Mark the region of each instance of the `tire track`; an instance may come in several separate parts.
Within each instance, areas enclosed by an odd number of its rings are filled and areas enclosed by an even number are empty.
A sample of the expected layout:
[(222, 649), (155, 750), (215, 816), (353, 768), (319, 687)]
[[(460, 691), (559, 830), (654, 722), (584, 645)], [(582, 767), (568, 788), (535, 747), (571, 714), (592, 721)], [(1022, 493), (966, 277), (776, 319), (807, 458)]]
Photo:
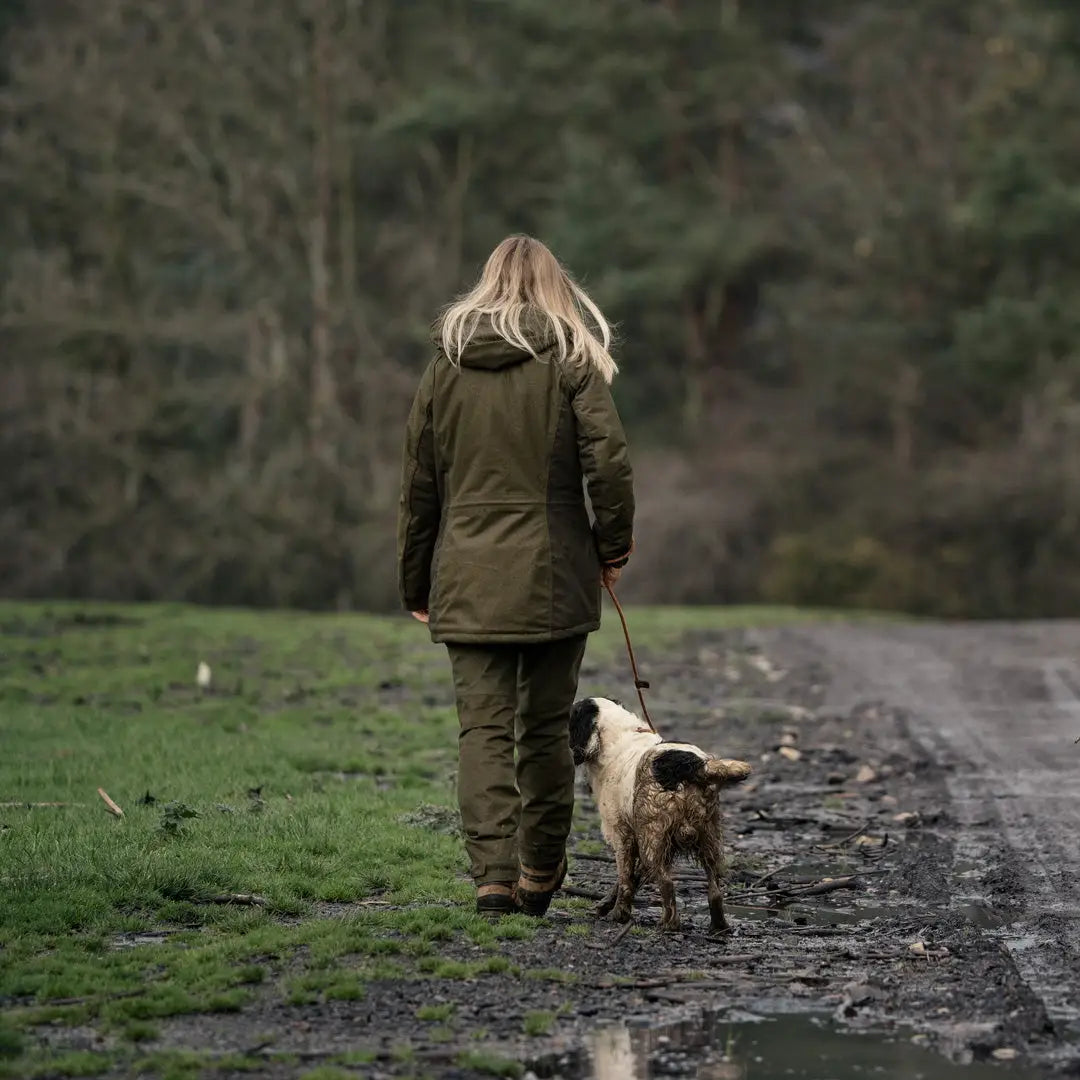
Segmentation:
[[(946, 784), (958, 830), (953, 842), (956, 877), (978, 877), (971, 865), (990, 872), (1010, 863), (1020, 867), (1022, 917), (999, 934), (1025, 982), (1039, 997), (1059, 1034), (1080, 1021), (1080, 749), (1073, 744), (1080, 731), (1080, 674), (1072, 657), (1080, 653), (1080, 627), (1074, 624), (1020, 626), (975, 626), (817, 627), (813, 633), (814, 643), (825, 648), (837, 673), (828, 704), (842, 709), (859, 699), (881, 700), (909, 711), (911, 734), (935, 760), (955, 764)], [(952, 904), (972, 899), (956, 893)]]

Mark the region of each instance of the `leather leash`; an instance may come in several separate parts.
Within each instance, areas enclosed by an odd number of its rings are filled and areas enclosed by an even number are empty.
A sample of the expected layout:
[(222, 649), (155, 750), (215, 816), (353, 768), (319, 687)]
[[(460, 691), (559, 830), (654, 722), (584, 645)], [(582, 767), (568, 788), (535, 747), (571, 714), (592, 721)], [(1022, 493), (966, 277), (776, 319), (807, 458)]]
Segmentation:
[(621, 622), (628, 654), (633, 674), (635, 686), (645, 721), (652, 732), (656, 734), (656, 729), (650, 718), (643, 693), (643, 690), (650, 688), (650, 683), (640, 677), (637, 665), (625, 614), (612, 586), (605, 582), (604, 586), (617, 611)]

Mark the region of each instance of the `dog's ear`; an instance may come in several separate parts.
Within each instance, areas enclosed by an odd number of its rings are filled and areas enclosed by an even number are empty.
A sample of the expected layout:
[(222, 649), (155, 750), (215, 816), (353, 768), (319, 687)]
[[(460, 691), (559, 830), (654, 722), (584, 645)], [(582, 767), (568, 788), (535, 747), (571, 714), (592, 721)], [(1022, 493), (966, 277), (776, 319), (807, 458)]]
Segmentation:
[(597, 756), (599, 749), (599, 734), (597, 726), (599, 708), (594, 698), (585, 698), (575, 703), (572, 708), (569, 723), (569, 739), (575, 765), (581, 765)]

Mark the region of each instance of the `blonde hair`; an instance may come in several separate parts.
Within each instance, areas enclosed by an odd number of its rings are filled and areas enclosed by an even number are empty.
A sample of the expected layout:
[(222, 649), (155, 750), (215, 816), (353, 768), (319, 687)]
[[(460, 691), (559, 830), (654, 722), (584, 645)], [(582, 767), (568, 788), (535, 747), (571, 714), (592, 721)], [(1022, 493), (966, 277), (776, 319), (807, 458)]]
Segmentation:
[(523, 330), (523, 319), (539, 315), (548, 324), (557, 344), (559, 360), (569, 364), (591, 364), (609, 384), (619, 369), (610, 354), (611, 330), (599, 308), (575, 282), (543, 243), (529, 236), (517, 235), (504, 239), (489, 256), (480, 279), (473, 289), (447, 307), (441, 317), (437, 334), (443, 350), (452, 363), (459, 364), (462, 351), (474, 335), (481, 318), (489, 316), (494, 332), (512, 345), (536, 356), (535, 349)]

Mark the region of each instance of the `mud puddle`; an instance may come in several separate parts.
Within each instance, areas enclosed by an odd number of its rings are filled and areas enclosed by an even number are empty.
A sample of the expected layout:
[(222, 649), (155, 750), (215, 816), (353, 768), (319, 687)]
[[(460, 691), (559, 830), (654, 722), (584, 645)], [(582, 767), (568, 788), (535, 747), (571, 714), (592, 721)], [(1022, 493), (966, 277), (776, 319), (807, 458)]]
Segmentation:
[(710, 1012), (660, 1026), (611, 1025), (594, 1031), (576, 1061), (562, 1061), (563, 1072), (556, 1072), (543, 1060), (532, 1064), (536, 1077), (560, 1077), (571, 1080), (651, 1080), (655, 1077), (691, 1077), (697, 1080), (765, 1080), (799, 1078), (818, 1080), (860, 1080), (873, 1075), (928, 1080), (1033, 1080), (1042, 1074), (1026, 1068), (1004, 1065), (1010, 1053), (997, 1051), (1003, 1060), (959, 1064), (925, 1048), (905, 1033), (847, 1033), (825, 1018), (810, 1015), (767, 1017), (726, 1011)]

